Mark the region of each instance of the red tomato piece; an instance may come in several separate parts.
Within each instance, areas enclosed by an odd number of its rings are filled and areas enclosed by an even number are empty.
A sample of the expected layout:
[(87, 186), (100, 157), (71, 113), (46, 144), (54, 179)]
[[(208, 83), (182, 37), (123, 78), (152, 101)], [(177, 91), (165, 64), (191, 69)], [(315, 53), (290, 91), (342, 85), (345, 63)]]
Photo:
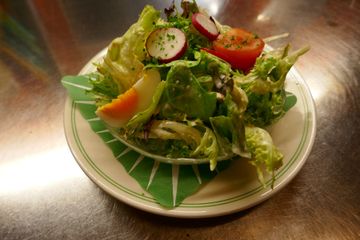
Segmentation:
[(254, 66), (256, 59), (262, 52), (265, 44), (263, 40), (254, 34), (239, 28), (233, 28), (222, 35), (221, 33), (213, 43), (213, 47), (214, 51), (210, 52), (215, 55), (230, 63), (233, 68), (240, 69), (247, 72)]

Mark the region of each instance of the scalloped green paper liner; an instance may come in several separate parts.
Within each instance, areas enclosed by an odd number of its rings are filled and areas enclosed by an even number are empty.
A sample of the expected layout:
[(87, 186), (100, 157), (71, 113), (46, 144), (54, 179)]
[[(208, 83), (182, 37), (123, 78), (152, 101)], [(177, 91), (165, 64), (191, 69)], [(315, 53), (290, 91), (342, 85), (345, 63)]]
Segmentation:
[(95, 114), (96, 108), (93, 97), (86, 93), (86, 89), (90, 89), (91, 86), (88, 81), (88, 78), (84, 76), (67, 76), (62, 79), (62, 83), (75, 103), (84, 119), (90, 124), (91, 128), (104, 142), (111, 150), (114, 156), (122, 165), (129, 175), (135, 179), (143, 189), (152, 195), (161, 206), (168, 208), (173, 208), (181, 204), (185, 198), (195, 193), (200, 187), (214, 178), (216, 174), (229, 166), (230, 161), (223, 161), (218, 163), (216, 171), (211, 172), (208, 164), (190, 165), (178, 165), (158, 162), (153, 159), (144, 156), (130, 149), (119, 141), (107, 130), (105, 125)]

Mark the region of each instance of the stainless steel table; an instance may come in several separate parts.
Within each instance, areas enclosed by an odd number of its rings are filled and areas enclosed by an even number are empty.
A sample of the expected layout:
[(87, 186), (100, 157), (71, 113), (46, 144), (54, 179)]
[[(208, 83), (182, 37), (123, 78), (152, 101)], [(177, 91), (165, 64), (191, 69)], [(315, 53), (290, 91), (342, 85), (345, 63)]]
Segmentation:
[[(30, 0), (24, 1), (0, 0), (0, 225), (0, 239), (360, 239), (360, 40), (360, 4), (357, 0), (340, 1), (280, 0), (276, 1), (262, 0), (249, 1), (239, 0), (226, 0), (198, 1), (223, 23), (252, 30), (263, 37), (286, 32), (290, 33), (288, 40), (296, 48), (310, 44), (311, 50), (296, 63), (296, 67), (309, 85), (317, 107), (317, 135), (313, 149), (304, 167), (292, 182), (272, 198), (257, 206), (242, 212), (217, 218), (189, 220), (161, 217), (135, 209), (111, 197), (94, 184), (79, 168), (67, 145), (63, 128), (63, 113), (65, 100), (67, 95), (60, 83), (61, 75), (76, 74), (89, 59), (108, 44), (112, 39), (122, 34), (136, 19), (146, 1), (44, 0)], [(148, 1), (160, 10), (170, 3), (163, 1)]]

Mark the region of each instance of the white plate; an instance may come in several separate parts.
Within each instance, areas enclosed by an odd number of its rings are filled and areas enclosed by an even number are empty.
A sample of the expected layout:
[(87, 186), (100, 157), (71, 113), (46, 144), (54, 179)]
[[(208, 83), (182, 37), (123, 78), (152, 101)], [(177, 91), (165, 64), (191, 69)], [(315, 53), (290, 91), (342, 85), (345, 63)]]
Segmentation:
[[(286, 89), (297, 96), (297, 104), (277, 123), (268, 129), (271, 134), (276, 145), (284, 155), (284, 164), (276, 173), (276, 178), (274, 189), (264, 188), (259, 184), (254, 168), (244, 161), (234, 161), (232, 166), (221, 173), (197, 192), (184, 200), (180, 206), (174, 209), (166, 209), (158, 205), (152, 196), (145, 192), (133, 178), (129, 176), (120, 163), (116, 160), (111, 151), (97, 134), (92, 131), (88, 123), (82, 117), (72, 100), (68, 98), (66, 103), (64, 115), (64, 126), (68, 144), (76, 160), (85, 173), (102, 189), (116, 198), (136, 208), (153, 213), (168, 216), (187, 218), (211, 217), (223, 215), (243, 210), (255, 205), (267, 199), (276, 193), (292, 180), (304, 164), (311, 150), (315, 138), (316, 124), (315, 107), (309, 89), (304, 81), (293, 67), (288, 74)], [(92, 59), (82, 70), (80, 75), (94, 70), (92, 63), (99, 61), (107, 50), (103, 50)]]

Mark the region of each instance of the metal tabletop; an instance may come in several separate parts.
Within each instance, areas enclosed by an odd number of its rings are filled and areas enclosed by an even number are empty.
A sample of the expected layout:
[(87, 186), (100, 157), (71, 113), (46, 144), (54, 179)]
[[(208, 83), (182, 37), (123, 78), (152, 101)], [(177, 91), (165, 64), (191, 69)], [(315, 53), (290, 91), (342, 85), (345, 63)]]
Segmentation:
[(191, 220), (158, 216), (135, 209), (105, 193), (86, 176), (76, 162), (70, 151), (64, 134), (63, 119), (64, 106), (67, 95), (60, 82), (62, 76), (77, 73), (92, 57), (111, 42), (116, 37), (121, 36), (136, 19), (147, 2), (159, 9), (169, 6), (170, 1), (64, 0), (0, 0), (0, 239), (262, 239), (360, 239), (360, 32), (360, 2), (355, 0), (316, 0), (253, 0), (197, 0), (198, 4), (204, 7), (222, 23), (247, 29), (265, 37), (286, 32), (290, 34), (287, 40), (295, 49), (310, 44), (311, 50), (299, 59), (295, 66), (309, 86), (317, 108), (317, 134), (311, 154), (303, 168), (290, 184), (268, 200), (250, 209), (221, 217)]

